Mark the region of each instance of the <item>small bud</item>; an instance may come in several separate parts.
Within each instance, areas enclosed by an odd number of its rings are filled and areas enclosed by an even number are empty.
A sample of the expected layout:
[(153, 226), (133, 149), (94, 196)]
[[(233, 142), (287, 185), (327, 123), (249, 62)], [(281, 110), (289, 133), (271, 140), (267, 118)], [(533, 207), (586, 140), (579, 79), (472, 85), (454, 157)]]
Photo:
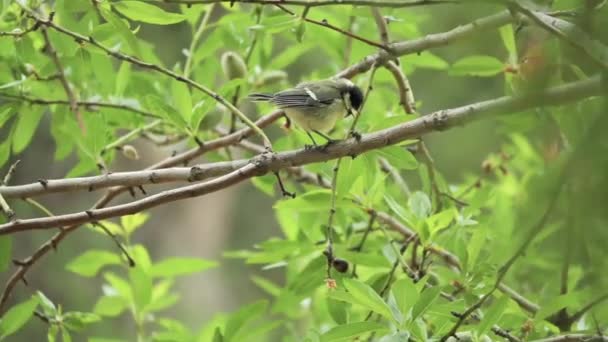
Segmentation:
[(297, 27), (294, 30), (294, 32), (296, 36), (296, 40), (300, 43), (304, 40), (303, 39), (306, 29), (305, 22), (304, 20), (301, 20)]
[(484, 172), (489, 173), (494, 169), (494, 166), (492, 162), (488, 160), (484, 160), (481, 166)]
[(129, 159), (132, 160), (137, 160), (139, 159), (139, 155), (135, 147), (131, 145), (124, 145), (121, 150), (123, 155), (124, 156)]
[(283, 71), (279, 70), (272, 70), (270, 71), (264, 72), (260, 77), (258, 83), (257, 81), (256, 86), (260, 87), (272, 85), (282, 82), (287, 79), (287, 73)]
[(229, 80), (241, 78), (245, 77), (247, 73), (247, 67), (242, 57), (237, 54), (233, 52), (225, 52), (221, 57), (221, 65), (224, 73)]
[(342, 273), (346, 273), (347, 272), (349, 268), (349, 264), (346, 260), (338, 258), (336, 258), (332, 261), (332, 265), (338, 272)]
[(337, 288), (337, 284), (335, 280), (336, 279), (328, 278), (324, 281), (326, 281), (326, 285), (328, 289), (335, 289)]

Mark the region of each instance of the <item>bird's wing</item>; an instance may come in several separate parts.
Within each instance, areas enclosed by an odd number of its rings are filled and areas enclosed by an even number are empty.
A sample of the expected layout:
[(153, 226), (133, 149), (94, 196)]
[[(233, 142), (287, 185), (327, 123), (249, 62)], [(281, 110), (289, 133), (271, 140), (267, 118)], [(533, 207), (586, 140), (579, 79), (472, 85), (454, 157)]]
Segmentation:
[(335, 99), (339, 99), (340, 95), (338, 90), (332, 87), (324, 87), (324, 90), (321, 94), (321, 84), (311, 82), (300, 84), (294, 88), (285, 90), (275, 94), (271, 102), (275, 103), (277, 106), (285, 108), (302, 107), (324, 107), (330, 105)]

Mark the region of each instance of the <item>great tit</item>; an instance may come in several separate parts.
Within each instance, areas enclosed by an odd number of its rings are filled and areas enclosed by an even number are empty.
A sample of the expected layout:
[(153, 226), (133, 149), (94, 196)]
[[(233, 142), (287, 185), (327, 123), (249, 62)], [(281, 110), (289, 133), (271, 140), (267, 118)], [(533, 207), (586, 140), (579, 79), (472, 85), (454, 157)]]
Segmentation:
[(325, 138), (329, 142), (334, 141), (326, 134), (334, 127), (337, 120), (351, 113), (353, 109), (358, 111), (363, 103), (363, 93), (360, 88), (347, 79), (339, 78), (300, 83), (295, 87), (272, 94), (250, 94), (249, 98), (253, 101), (265, 101), (273, 104), (283, 110), (288, 119), (293, 121), (307, 133), (314, 145), (317, 145), (311, 133), (311, 131)]

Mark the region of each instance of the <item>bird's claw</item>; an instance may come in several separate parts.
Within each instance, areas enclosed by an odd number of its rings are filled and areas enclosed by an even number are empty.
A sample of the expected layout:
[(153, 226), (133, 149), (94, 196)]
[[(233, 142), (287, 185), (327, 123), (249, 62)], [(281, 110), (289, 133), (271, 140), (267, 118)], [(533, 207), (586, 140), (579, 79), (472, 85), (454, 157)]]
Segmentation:
[(349, 131), (349, 136), (353, 137), (357, 142), (360, 142), (362, 137), (361, 133), (360, 133), (356, 131), (351, 131), (350, 133)]

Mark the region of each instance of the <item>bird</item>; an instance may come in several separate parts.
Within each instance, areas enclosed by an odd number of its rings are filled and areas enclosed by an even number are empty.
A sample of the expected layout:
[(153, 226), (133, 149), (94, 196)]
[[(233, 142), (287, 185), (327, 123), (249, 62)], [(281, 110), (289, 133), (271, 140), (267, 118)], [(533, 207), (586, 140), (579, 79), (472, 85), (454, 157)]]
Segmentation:
[(335, 126), (338, 120), (353, 113), (353, 109), (358, 112), (363, 103), (364, 95), (360, 88), (351, 81), (344, 78), (331, 78), (322, 80), (303, 82), (294, 87), (270, 94), (266, 93), (253, 93), (247, 97), (253, 102), (268, 102), (283, 110), (288, 119), (304, 130), (311, 140), (314, 146), (318, 146), (311, 133), (315, 133), (326, 139), (328, 144), (336, 141), (326, 134)]

